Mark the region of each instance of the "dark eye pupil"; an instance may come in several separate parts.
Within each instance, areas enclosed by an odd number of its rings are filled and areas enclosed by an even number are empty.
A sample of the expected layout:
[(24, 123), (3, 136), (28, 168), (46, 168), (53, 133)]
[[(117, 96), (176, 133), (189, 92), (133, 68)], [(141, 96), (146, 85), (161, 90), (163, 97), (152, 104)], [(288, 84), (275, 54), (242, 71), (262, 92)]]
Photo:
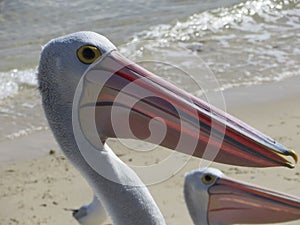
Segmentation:
[(210, 182), (212, 179), (213, 178), (209, 175), (205, 175), (204, 179), (206, 180), (204, 181)]
[(93, 51), (89, 48), (85, 48), (82, 53), (82, 54), (85, 59), (90, 59), (88, 60), (93, 59), (95, 58), (95, 54), (94, 51)]

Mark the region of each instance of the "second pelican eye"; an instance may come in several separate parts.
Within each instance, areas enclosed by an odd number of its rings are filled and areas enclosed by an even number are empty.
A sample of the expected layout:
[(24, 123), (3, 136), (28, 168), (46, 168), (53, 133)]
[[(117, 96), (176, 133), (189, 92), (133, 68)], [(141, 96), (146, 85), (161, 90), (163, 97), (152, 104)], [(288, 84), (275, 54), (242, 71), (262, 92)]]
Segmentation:
[(201, 179), (204, 184), (208, 185), (213, 183), (215, 179), (215, 177), (213, 175), (209, 174), (204, 174)]
[(102, 55), (99, 49), (94, 46), (86, 45), (85, 46), (81, 46), (77, 51), (77, 56), (80, 61), (85, 64), (91, 64)]

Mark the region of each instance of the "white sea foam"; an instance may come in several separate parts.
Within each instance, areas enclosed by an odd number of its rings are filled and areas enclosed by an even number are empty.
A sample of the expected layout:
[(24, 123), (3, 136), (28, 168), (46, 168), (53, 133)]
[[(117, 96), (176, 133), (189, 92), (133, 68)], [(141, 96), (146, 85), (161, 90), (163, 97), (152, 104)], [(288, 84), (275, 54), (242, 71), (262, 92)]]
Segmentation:
[[(157, 60), (164, 58), (164, 55), (170, 55), (167, 49), (175, 47), (183, 51), (192, 51), (202, 58), (212, 70), (221, 84), (221, 90), (244, 85), (255, 85), (267, 82), (274, 82), (282, 80), (292, 76), (299, 76), (300, 66), (299, 60), (300, 56), (299, 48), (300, 44), (299, 32), (300, 34), (300, 16), (299, 12), (300, 6), (300, 1), (276, 0), (252, 0), (237, 4), (231, 7), (219, 8), (194, 14), (189, 17), (185, 20), (177, 21), (172, 24), (162, 24), (154, 26), (147, 30), (135, 34), (131, 41), (125, 44), (120, 47), (121, 52), (135, 60), (139, 60), (147, 57), (148, 55), (155, 56)], [(176, 55), (170, 57), (181, 57), (179, 51)], [(184, 58), (182, 58), (182, 63), (186, 63)]]
[(35, 73), (36, 73), (34, 69), (23, 70), (19, 70), (15, 69), (8, 72), (0, 72), (0, 100), (5, 98), (12, 97), (18, 93), (22, 88), (32, 88), (37, 86), (37, 81)]
[(47, 130), (49, 130), (49, 129), (46, 125), (46, 127), (39, 126), (35, 127), (36, 126), (33, 126), (23, 129), (17, 131), (6, 135), (4, 136), (4, 140), (8, 139), (11, 140), (25, 136), (26, 136), (35, 132)]

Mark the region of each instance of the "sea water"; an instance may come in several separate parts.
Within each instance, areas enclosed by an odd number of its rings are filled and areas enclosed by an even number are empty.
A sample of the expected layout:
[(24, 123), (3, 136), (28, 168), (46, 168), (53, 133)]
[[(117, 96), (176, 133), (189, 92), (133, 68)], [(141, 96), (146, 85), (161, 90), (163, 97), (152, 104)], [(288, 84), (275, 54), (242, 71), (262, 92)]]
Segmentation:
[[(135, 61), (141, 61), (150, 57), (161, 64), (157, 64), (156, 72), (161, 72), (162, 76), (189, 91), (190, 82), (174, 73), (166, 72), (163, 62), (167, 55), (169, 62), (176, 62), (175, 66), (179, 68), (187, 64), (192, 67), (199, 63), (183, 56), (187, 54), (200, 58), (203, 66), (207, 66), (218, 82), (218, 91), (240, 86), (259, 85), (266, 82), (278, 82), (287, 78), (300, 75), (300, 0), (253, 0), (249, 1), (231, 0), (179, 0), (129, 1), (113, 0), (103, 1), (89, 0), (85, 1), (75, 0), (56, 0), (52, 1), (24, 0), (0, 0), (0, 136), (0, 141), (17, 138), (34, 132), (49, 129), (42, 110), (40, 97), (37, 89), (36, 70), (38, 63), (41, 47), (53, 38), (76, 31), (89, 30), (103, 34), (113, 41), (124, 55)], [(196, 76), (206, 76), (207, 74), (200, 73)], [(193, 89), (192, 93), (198, 95), (197, 91)]]

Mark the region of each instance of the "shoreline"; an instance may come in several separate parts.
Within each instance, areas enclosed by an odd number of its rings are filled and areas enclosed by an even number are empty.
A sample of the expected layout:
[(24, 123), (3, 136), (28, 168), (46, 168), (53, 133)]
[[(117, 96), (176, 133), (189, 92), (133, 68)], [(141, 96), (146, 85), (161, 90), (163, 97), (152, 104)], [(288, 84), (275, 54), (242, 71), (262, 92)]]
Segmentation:
[[(42, 131), (32, 132), (30, 135), (26, 135), (12, 140), (5, 140), (0, 142), (0, 163), (8, 163), (13, 162), (26, 161), (40, 158), (44, 157), (48, 154), (50, 150), (59, 149), (59, 147), (54, 138), (50, 130), (46, 130)], [(22, 149), (25, 151), (18, 151)]]
[[(1, 163), (0, 170), (0, 188), (2, 193), (0, 199), (0, 225), (15, 224), (33, 225), (38, 224), (45, 224), (49, 225), (62, 224), (68, 225), (77, 224), (71, 214), (71, 209), (75, 209), (89, 202), (92, 198), (92, 192), (77, 170), (69, 163), (59, 150), (50, 131), (35, 132), (28, 136), (11, 141), (0, 142)], [(300, 77), (294, 77), (281, 82), (249, 87), (242, 87), (224, 91), (227, 111), (259, 130), (285, 145), (300, 154)], [(300, 196), (300, 168), (298, 164), (295, 169), (279, 168), (248, 168), (212, 163), (212, 167), (221, 169), (227, 176), (293, 195)], [(183, 184), (184, 174), (199, 167), (200, 159), (192, 158), (176, 175), (164, 182), (150, 186), (149, 189), (162, 212), (168, 224), (192, 224), (183, 199)], [(146, 164), (164, 156), (164, 153), (159, 153), (151, 158), (145, 159), (144, 154), (135, 154), (131, 151), (116, 151), (124, 162), (130, 164), (137, 162)], [(299, 220), (277, 225), (299, 225)], [(116, 149), (117, 144), (111, 141), (112, 149)], [(54, 154), (48, 155), (51, 149), (55, 150)], [(111, 224), (109, 219), (106, 224)], [(20, 153), (19, 149), (25, 150)]]

